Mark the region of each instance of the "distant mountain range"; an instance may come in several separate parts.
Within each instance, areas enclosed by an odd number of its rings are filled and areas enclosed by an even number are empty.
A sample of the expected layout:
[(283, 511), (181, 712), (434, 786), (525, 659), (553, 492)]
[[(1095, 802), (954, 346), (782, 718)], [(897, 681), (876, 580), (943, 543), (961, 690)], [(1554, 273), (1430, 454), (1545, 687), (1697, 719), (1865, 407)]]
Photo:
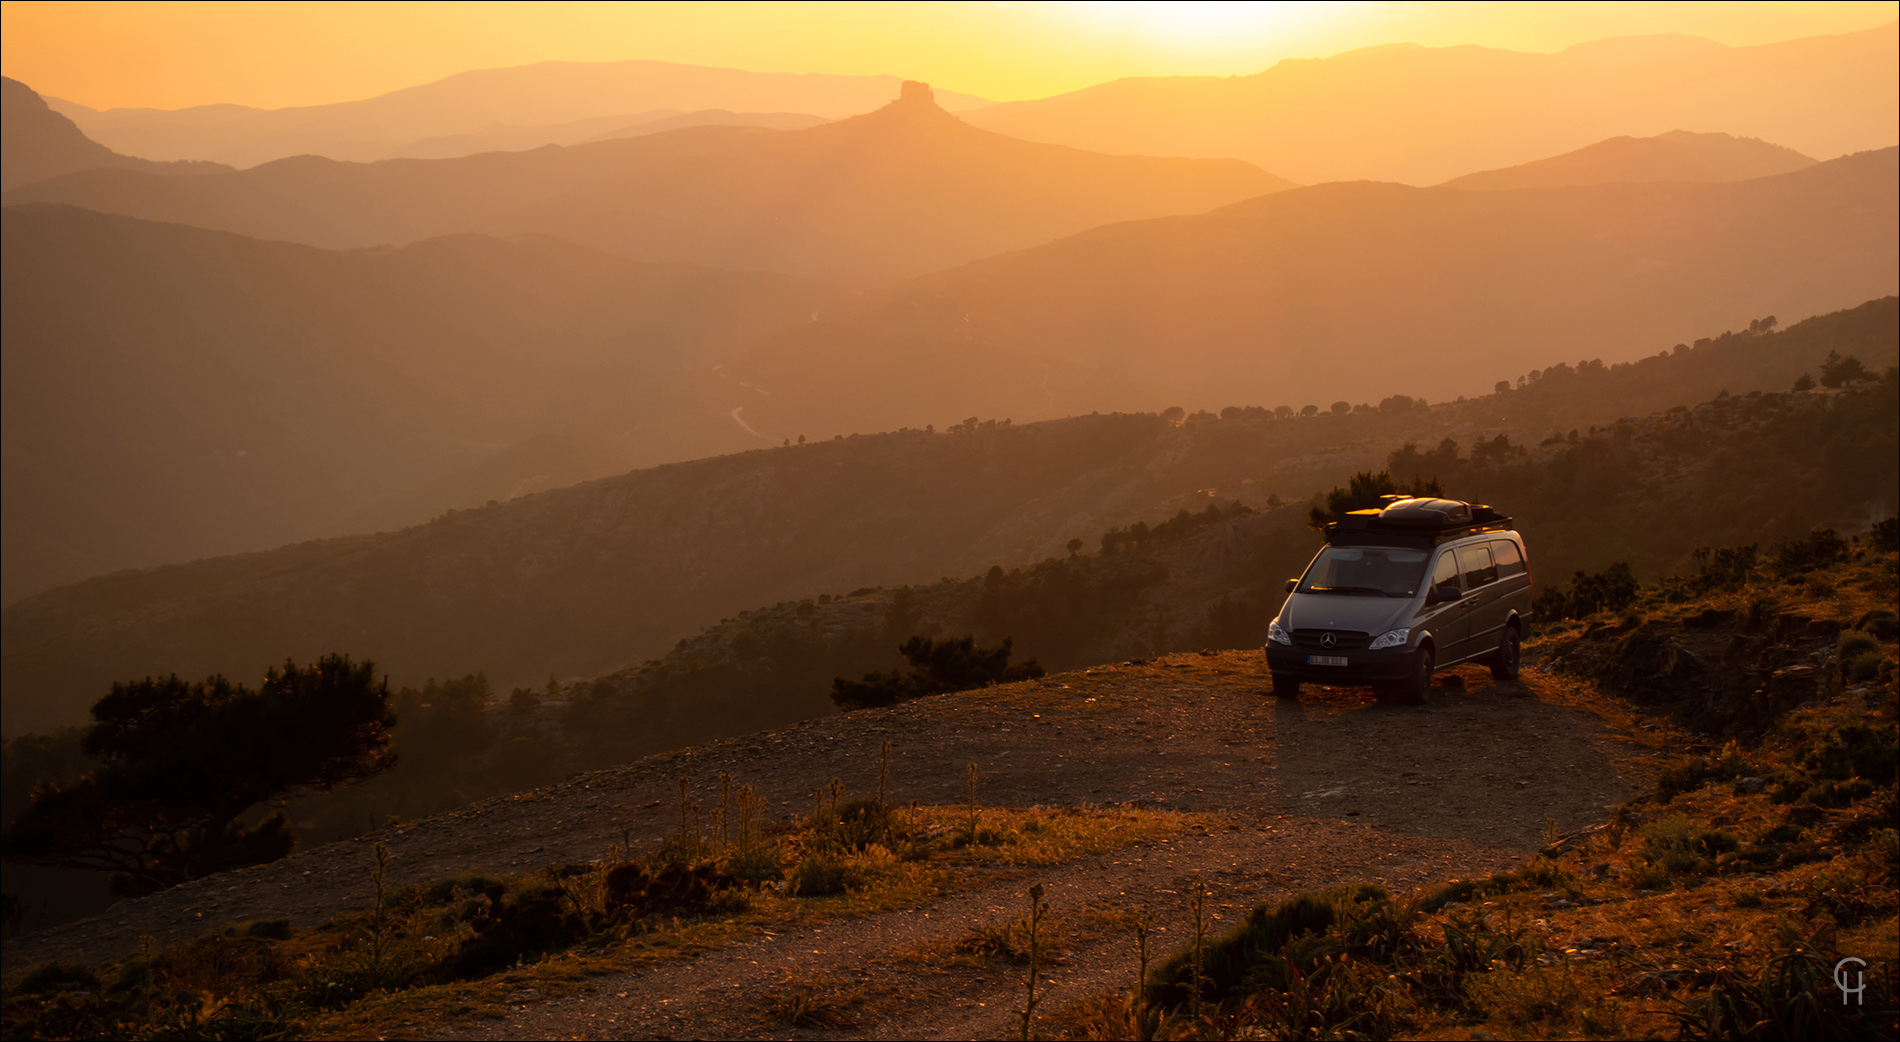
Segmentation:
[(450, 158), (499, 151), (522, 151), (550, 145), (564, 146), (647, 135), (698, 126), (755, 126), (778, 130), (798, 130), (825, 123), (828, 119), (807, 114), (780, 112), (735, 112), (719, 109), (705, 109), (689, 112), (662, 109), (635, 115), (596, 117), (551, 127), (492, 125), (481, 131), (423, 138), (396, 149), (365, 149), (358, 153), (331, 158), (365, 162), (394, 158)]
[[(1063, 555), (1072, 536), (1093, 547), (1105, 529), (1239, 499), (1259, 508), (1281, 499), (1298, 502), (1362, 469), (1379, 469), (1395, 446), (1454, 438), (1467, 447), (1502, 434), (1519, 446), (1731, 392), (1783, 389), (1835, 349), (1881, 371), (1900, 358), (1900, 301), (1889, 298), (1777, 332), (1726, 335), (1631, 364), (1550, 367), (1509, 391), (1426, 408), (1412, 401), (1308, 418), (1276, 419), (1261, 410), (1185, 416), (1178, 426), (1155, 415), (1087, 416), (1030, 425), (983, 424), (831, 440), (658, 467), (451, 514), (400, 532), (334, 539), (91, 579), (12, 603), (0, 615), (6, 733), (76, 722), (112, 680), (175, 672), (194, 677), (221, 670), (241, 679), (288, 655), (306, 659), (336, 649), (375, 659), (399, 685), (484, 669), (498, 688), (593, 676), (664, 654), (676, 640), (743, 608), (878, 585), (925, 582)], [(1874, 476), (1843, 487), (1852, 512), (1891, 492), (1891, 469), (1877, 453), (1845, 453)], [(99, 511), (129, 529), (156, 514), (153, 497), (128, 494), (100, 502)], [(1602, 563), (1549, 544), (1538, 560), (1553, 575)], [(452, 251), (430, 244), (384, 258), (392, 270)], [(1733, 519), (1739, 533), (1770, 531), (1787, 517), (1749, 514)], [(276, 245), (310, 265), (337, 263), (315, 252)], [(316, 405), (279, 406), (283, 421), (312, 416)], [(219, 414), (180, 408), (179, 422)], [(10, 431), (7, 452), (32, 451)], [(1815, 499), (1813, 513), (1838, 508)]]
[[(126, 153), (158, 159), (212, 159), (242, 168), (295, 155), (319, 155), (338, 160), (367, 161), (399, 157), (432, 158), (573, 143), (622, 127), (707, 109), (743, 113), (798, 113), (824, 121), (869, 112), (896, 96), (901, 77), (771, 73), (653, 61), (545, 62), (524, 66), (470, 71), (360, 101), (267, 110), (227, 103), (174, 110), (135, 108), (99, 110), (56, 98), (48, 101), (95, 140)], [(938, 100), (951, 112), (989, 104), (983, 99), (944, 90)]]
[(161, 176), (174, 176), (227, 172), (232, 168), (218, 163), (193, 161), (159, 162), (120, 154), (86, 137), (69, 119), (50, 109), (36, 93), (19, 81), (0, 76), (0, 190), (83, 170), (108, 168), (139, 171)]
[(883, 429), (972, 413), (1033, 419), (1100, 410), (1133, 410), (1370, 401), (1398, 394), (1437, 400), (1481, 392), (1521, 371), (1526, 357), (1630, 359), (1768, 314), (1796, 318), (1900, 291), (1900, 171), (1891, 148), (1821, 163), (1788, 174), (1733, 183), (1621, 183), (1502, 192), (1338, 182), (1277, 193), (1203, 214), (1113, 225), (890, 287), (788, 330), (731, 367), (738, 379), (763, 391), (745, 408), (753, 426), (770, 437)]
[[(507, 449), (611, 416), (617, 441), (562, 446), (557, 458), (511, 456), (510, 487), (484, 494), (506, 497), (664, 461), (757, 446), (762, 442), (694, 392), (719, 356), (840, 299), (839, 290), (787, 277), (636, 263), (545, 238), (515, 242), (465, 235), (394, 249), (334, 252), (56, 206), (7, 207), (3, 226), (4, 434), (4, 598), (108, 570), (253, 549), (368, 527), (356, 516), (390, 495), (415, 498), (431, 483)], [(443, 508), (423, 495), (398, 521), (418, 521)]]
[(973, 124), (1015, 137), (1111, 153), (1237, 157), (1303, 183), (1365, 178), (1428, 186), (1478, 170), (1515, 165), (1621, 135), (1650, 136), (1676, 129), (1716, 131), (1773, 141), (1822, 159), (1892, 145), (1900, 138), (1900, 22), (1865, 31), (1738, 48), (1684, 35), (1605, 39), (1544, 55), (1470, 46), (1433, 48), (1404, 44), (1353, 51), (1322, 59), (1285, 60), (1255, 75), (1227, 77), (1133, 77), (1039, 100), (996, 104), (967, 114)]
[(711, 126), (569, 147), (438, 160), (392, 160), (363, 166), (306, 156), (203, 179), (165, 178), (114, 169), (79, 173), (13, 190), (6, 202), (59, 202), (107, 212), (334, 248), (406, 243), (452, 233), (547, 234), (640, 260), (689, 262), (736, 269), (776, 271), (858, 285), (882, 283), (1021, 248), (1110, 222), (1200, 211), (1292, 186), (1243, 162), (1096, 155), (1064, 147), (1022, 142), (971, 127), (933, 103), (929, 88), (915, 83), (900, 99), (873, 113), (799, 131)]
[[(391, 250), (325, 251), (57, 207), (9, 207), (5, 226), (5, 599), (105, 571), (415, 523), (442, 512), (654, 465), (805, 438), (954, 423), (972, 415), (1028, 421), (1098, 411), (1377, 402), (1394, 395), (1440, 400), (1479, 393), (1524, 371), (1526, 358), (1627, 360), (1772, 313), (1792, 320), (1900, 289), (1895, 150), (1885, 150), (1745, 182), (1588, 185), (1503, 192), (1343, 183), (1286, 191), (1196, 216), (1116, 224), (860, 296), (800, 279), (638, 264), (547, 239), (512, 242), (467, 235)], [(919, 119), (898, 111), (798, 133), (880, 128), (901, 138)], [(926, 110), (951, 139), (994, 140)]]
[(1570, 153), (1512, 167), (1470, 174), (1445, 182), (1445, 187), (1483, 190), (1559, 187), (1624, 182), (1685, 181), (1692, 182), (1730, 182), (1782, 174), (1814, 165), (1815, 159), (1776, 144), (1719, 133), (1696, 133), (1679, 130), (1648, 138), (1618, 137), (1602, 141)]

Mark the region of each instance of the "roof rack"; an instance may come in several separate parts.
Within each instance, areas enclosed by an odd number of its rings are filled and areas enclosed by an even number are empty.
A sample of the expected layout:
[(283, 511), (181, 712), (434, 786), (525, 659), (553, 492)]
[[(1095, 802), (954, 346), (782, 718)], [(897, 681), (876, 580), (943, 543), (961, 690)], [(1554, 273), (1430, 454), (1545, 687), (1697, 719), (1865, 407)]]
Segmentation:
[(1350, 511), (1324, 527), (1327, 543), (1337, 545), (1374, 545), (1430, 548), (1452, 540), (1484, 532), (1511, 530), (1513, 519), (1486, 505), (1438, 498), (1389, 495), (1382, 496), (1383, 508)]

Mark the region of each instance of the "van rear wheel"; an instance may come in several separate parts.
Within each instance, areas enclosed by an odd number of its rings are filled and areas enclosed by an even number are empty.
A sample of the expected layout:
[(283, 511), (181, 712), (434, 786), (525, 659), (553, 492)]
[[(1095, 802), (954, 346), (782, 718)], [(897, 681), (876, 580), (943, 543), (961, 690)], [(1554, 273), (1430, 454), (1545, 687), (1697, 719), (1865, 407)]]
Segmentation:
[(1502, 635), (1498, 646), (1493, 652), (1489, 662), (1490, 671), (1494, 679), (1500, 681), (1508, 681), (1517, 679), (1520, 670), (1521, 658), (1521, 639), (1515, 627), (1507, 626)]

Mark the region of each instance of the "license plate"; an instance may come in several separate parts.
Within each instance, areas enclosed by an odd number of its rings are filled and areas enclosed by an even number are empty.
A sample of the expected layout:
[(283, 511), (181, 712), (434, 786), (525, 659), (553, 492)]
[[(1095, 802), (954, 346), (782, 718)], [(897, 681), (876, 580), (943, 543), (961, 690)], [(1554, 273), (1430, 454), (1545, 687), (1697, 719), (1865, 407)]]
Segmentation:
[(1348, 658), (1341, 656), (1331, 656), (1311, 655), (1306, 658), (1307, 665), (1344, 667), (1348, 665)]

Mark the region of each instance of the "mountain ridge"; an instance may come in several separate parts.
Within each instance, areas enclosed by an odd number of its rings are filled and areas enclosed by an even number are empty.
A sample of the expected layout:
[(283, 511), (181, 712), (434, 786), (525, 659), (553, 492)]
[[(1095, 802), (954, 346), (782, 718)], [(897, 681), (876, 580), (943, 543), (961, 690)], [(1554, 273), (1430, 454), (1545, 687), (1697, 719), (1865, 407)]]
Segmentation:
[[(543, 62), (520, 66), (471, 70), (359, 100), (267, 110), (228, 103), (181, 109), (95, 109), (54, 98), (52, 104), (97, 139), (162, 158), (218, 159), (240, 168), (303, 153), (360, 161), (402, 157), (422, 141), (447, 135), (478, 134), (497, 122), (544, 133), (528, 147), (561, 142), (561, 126), (581, 120), (628, 120), (653, 110), (799, 111), (830, 120), (874, 109), (897, 90), (901, 77), (759, 72), (670, 62), (633, 60), (620, 62)], [(987, 104), (986, 100), (945, 90), (944, 104), (958, 111)]]
[(194, 184), (116, 171), (71, 175), (8, 192), (5, 202), (52, 202), (331, 248), (396, 244), (457, 232), (553, 234), (585, 246), (650, 262), (681, 261), (740, 270), (767, 270), (860, 286), (892, 281), (1051, 239), (1110, 221), (1205, 210), (1292, 184), (1242, 162), (1097, 155), (1061, 146), (1022, 142), (969, 126), (934, 103), (925, 89), (870, 113), (794, 131), (707, 126), (586, 144), (446, 159), (347, 164), (312, 156), (287, 158)]
[(1371, 178), (1423, 185), (1570, 151), (1616, 135), (1652, 135), (1683, 126), (1775, 141), (1822, 158), (1893, 145), (1900, 107), (1890, 87), (1900, 75), (1900, 21), (1870, 30), (1732, 48), (1697, 38), (1616, 38), (1580, 44), (1551, 55), (1469, 46), (1435, 48), (1403, 43), (1313, 59), (1287, 59), (1259, 73), (1235, 77), (1130, 77), (1049, 98), (992, 105), (969, 115), (973, 123), (1019, 137), (1112, 152), (1238, 157), (1302, 183)]
[(1674, 130), (1651, 138), (1619, 137), (1607, 139), (1570, 153), (1502, 169), (1478, 172), (1452, 179), (1439, 187), (1485, 190), (1537, 187), (1560, 187), (1623, 181), (1687, 181), (1728, 182), (1782, 174), (1814, 165), (1817, 161), (1791, 149), (1764, 141), (1725, 134)]
[[(885, 429), (913, 421), (921, 404), (914, 393), (901, 410), (880, 389), (902, 385), (946, 401), (925, 414), (943, 415), (960, 403), (977, 413), (1031, 419), (1099, 409), (1219, 408), (1236, 401), (1322, 405), (1335, 396), (1363, 402), (1398, 394), (1437, 400), (1476, 392), (1518, 369), (1528, 344), (1544, 357), (1600, 352), (1607, 343), (1627, 345), (1613, 361), (1714, 328), (1736, 328), (1765, 313), (1818, 314), (1900, 290), (1900, 148), (1823, 162), (1788, 174), (1731, 183), (1620, 183), (1490, 193), (1374, 182), (1333, 182), (1245, 200), (1210, 212), (1101, 226), (1045, 245), (994, 256), (867, 295), (761, 346), (734, 367), (746, 382), (772, 391), (747, 413), (767, 435)], [(813, 432), (811, 414), (831, 421)]]
[(71, 120), (49, 107), (44, 100), (26, 84), (8, 77), (0, 77), (0, 129), (0, 190), (6, 190), (64, 174), (102, 168), (128, 169), (163, 176), (191, 176), (231, 171), (225, 164), (196, 161), (160, 162), (119, 153), (87, 137)]

